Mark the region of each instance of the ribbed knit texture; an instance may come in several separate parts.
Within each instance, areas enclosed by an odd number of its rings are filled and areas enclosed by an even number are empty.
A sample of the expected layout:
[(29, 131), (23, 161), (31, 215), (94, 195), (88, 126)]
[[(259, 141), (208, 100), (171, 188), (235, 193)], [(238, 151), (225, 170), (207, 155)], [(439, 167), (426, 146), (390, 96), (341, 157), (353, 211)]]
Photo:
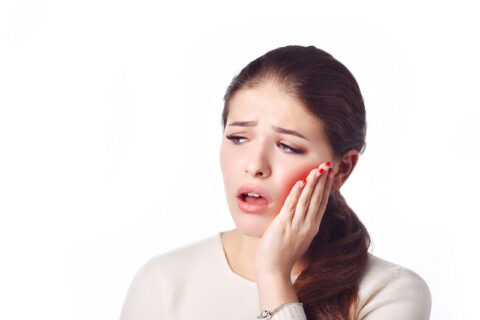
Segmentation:
[(288, 304), (283, 307), (273, 314), (271, 320), (304, 320), (307, 318), (306, 317), (303, 306), (297, 303), (293, 304)]

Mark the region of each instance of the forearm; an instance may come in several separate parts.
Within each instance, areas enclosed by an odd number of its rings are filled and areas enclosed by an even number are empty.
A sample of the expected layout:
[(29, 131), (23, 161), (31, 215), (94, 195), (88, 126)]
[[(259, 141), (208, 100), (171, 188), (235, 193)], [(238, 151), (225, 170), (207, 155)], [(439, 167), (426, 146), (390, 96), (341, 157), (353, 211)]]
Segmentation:
[(279, 306), (284, 303), (291, 302), (299, 302), (292, 284), (291, 280), (289, 276), (270, 274), (265, 274), (261, 275), (257, 274), (257, 280), (256, 278), (260, 302), (260, 311), (267, 310), (271, 310)]

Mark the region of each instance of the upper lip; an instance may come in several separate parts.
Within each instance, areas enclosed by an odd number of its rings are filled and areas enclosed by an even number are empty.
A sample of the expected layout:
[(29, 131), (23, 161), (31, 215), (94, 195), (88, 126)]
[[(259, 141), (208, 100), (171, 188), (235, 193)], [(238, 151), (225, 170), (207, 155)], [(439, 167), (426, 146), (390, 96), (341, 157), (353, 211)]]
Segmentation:
[(267, 201), (271, 202), (270, 197), (266, 191), (266, 190), (262, 188), (259, 186), (252, 184), (244, 184), (246, 185), (242, 185), (237, 191), (237, 197), (240, 197), (243, 193), (247, 193), (251, 192), (261, 196), (267, 200)]

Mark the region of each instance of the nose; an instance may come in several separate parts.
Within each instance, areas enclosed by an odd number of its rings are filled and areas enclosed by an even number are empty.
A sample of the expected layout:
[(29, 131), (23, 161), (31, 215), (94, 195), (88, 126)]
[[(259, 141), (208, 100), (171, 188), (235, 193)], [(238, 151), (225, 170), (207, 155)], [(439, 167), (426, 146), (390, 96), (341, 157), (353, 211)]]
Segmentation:
[(249, 167), (246, 171), (246, 172), (254, 177), (266, 177), (268, 174), (267, 175), (266, 170), (258, 169), (253, 169)]
[(265, 178), (271, 175), (271, 169), (269, 164), (265, 156), (265, 151), (260, 151), (262, 152), (254, 152), (249, 156), (247, 155), (248, 160), (248, 164), (245, 172), (253, 177), (258, 177)]

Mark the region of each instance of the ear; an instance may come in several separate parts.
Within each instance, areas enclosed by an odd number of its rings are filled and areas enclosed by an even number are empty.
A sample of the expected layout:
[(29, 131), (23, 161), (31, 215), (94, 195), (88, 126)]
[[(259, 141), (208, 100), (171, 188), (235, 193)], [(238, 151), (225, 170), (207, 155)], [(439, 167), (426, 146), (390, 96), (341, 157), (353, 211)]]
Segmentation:
[(359, 154), (357, 150), (351, 149), (344, 154), (339, 162), (336, 162), (333, 167), (334, 169), (334, 178), (332, 186), (330, 191), (338, 191), (353, 171), (358, 161)]

